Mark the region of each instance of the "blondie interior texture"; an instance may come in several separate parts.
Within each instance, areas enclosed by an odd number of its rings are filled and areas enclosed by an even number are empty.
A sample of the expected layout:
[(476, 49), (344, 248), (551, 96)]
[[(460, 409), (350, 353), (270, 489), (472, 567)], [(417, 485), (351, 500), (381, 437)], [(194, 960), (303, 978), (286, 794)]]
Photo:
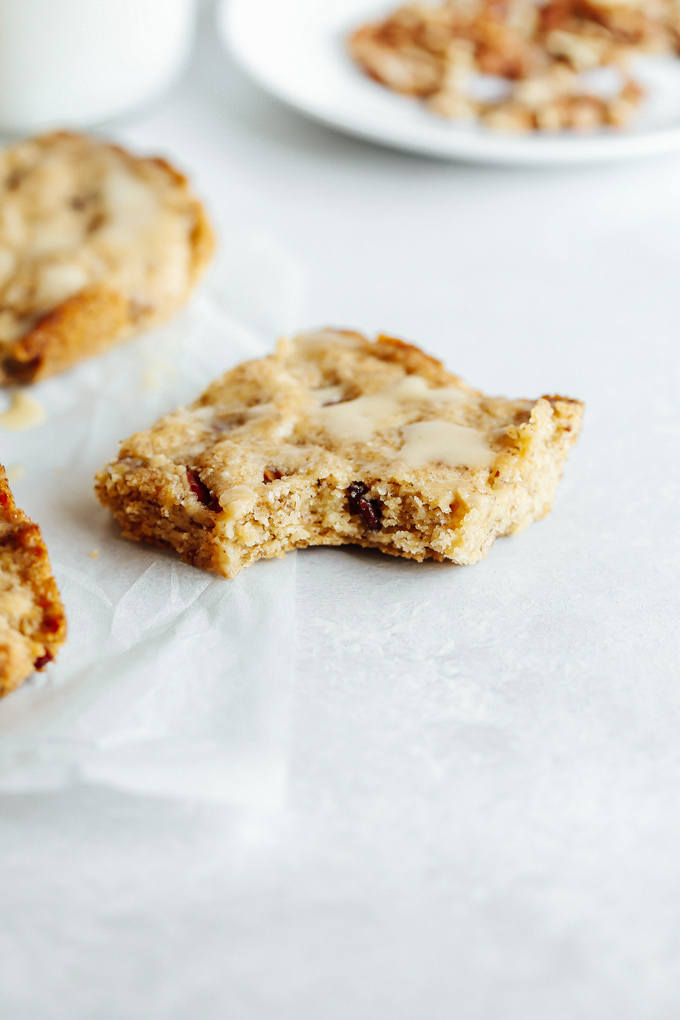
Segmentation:
[(58, 131), (21, 142), (0, 154), (0, 382), (36, 382), (170, 317), (185, 302), (213, 252), (214, 240), (205, 212), (183, 176), (162, 159), (138, 157), (94, 137)]
[(549, 511), (568, 453), (580, 430), (583, 404), (565, 397), (542, 397), (536, 401), (490, 398), (474, 390), (418, 348), (382, 335), (374, 343), (356, 333), (325, 330), (281, 340), (273, 355), (241, 364), (214, 382), (193, 406), (182, 408), (122, 443), (118, 458), (97, 474), (96, 491), (101, 502), (112, 510), (127, 537), (175, 549), (185, 561), (230, 577), (260, 558), (281, 556), (292, 549), (315, 545), (356, 544), (421, 561), (428, 557), (469, 565), (484, 557), (497, 536), (518, 532)]
[(0, 465), (0, 697), (18, 687), (34, 670), (42, 670), (53, 659), (66, 638), (66, 623), (62, 604), (39, 527), (31, 521), (24, 512), (16, 507), (4, 468)]

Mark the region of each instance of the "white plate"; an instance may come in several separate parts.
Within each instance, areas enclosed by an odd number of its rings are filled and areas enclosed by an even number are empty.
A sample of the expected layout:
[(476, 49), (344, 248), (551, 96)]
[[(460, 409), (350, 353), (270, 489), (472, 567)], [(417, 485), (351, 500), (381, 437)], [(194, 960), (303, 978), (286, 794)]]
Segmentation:
[(417, 101), (394, 94), (366, 77), (355, 67), (346, 52), (345, 39), (352, 28), (397, 6), (397, 1), (384, 3), (374, 0), (224, 0), (217, 14), (221, 35), (241, 65), (270, 93), (307, 115), (350, 134), (396, 148), (444, 158), (496, 163), (533, 164), (570, 163), (609, 160), (680, 150), (680, 61), (669, 58), (641, 61), (635, 71), (650, 93), (634, 127), (624, 132), (605, 129), (593, 135), (511, 136), (490, 133), (475, 125), (456, 124), (434, 117)]

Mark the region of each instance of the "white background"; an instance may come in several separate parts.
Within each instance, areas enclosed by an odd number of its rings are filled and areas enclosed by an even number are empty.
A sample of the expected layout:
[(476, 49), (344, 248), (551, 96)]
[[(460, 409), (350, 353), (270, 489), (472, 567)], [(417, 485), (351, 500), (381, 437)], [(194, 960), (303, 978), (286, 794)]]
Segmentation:
[[(287, 306), (303, 327), (331, 324), (392, 333), (422, 344), (475, 386), (512, 397), (561, 392), (587, 401), (586, 422), (550, 516), (516, 538), (498, 542), (485, 563), (473, 568), (417, 565), (350, 550), (312, 550), (295, 556), (295, 654), (287, 642), (281, 653), (285, 780), (274, 806), (135, 795), (90, 782), (47, 793), (5, 794), (0, 798), (0, 1015), (9, 1020), (478, 1020), (665, 1020), (677, 1017), (680, 988), (680, 686), (678, 621), (680, 158), (567, 170), (504, 170), (435, 162), (371, 147), (306, 122), (251, 85), (222, 52), (206, 9), (195, 63), (181, 87), (163, 104), (116, 128), (118, 137), (141, 150), (163, 152), (189, 171), (219, 225), (222, 249), (233, 270), (232, 311), (248, 288), (269, 277), (264, 254), (274, 252), (286, 281)], [(262, 294), (262, 321), (245, 301), (252, 331), (273, 330), (270, 284)], [(260, 238), (243, 260), (243, 237)]]

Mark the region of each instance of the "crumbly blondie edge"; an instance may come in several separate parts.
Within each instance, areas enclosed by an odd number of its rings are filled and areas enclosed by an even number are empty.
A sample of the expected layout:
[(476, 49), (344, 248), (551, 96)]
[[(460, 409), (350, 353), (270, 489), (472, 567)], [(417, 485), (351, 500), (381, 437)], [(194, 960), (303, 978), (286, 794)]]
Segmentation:
[(4, 468), (0, 465), (0, 697), (15, 689), (33, 672), (43, 670), (55, 657), (66, 636), (66, 621), (63, 607), (40, 530), (14, 502)]

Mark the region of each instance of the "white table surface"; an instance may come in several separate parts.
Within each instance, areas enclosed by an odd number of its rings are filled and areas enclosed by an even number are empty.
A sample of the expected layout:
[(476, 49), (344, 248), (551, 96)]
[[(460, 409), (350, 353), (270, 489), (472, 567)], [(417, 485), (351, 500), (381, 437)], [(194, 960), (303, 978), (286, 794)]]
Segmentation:
[(286, 783), (280, 804), (267, 809), (128, 795), (95, 785), (0, 799), (0, 1016), (12, 1020), (327, 1020), (672, 1020), (680, 1010), (680, 670), (678, 666), (680, 390), (680, 158), (569, 170), (505, 170), (434, 162), (371, 147), (308, 123), (252, 86), (223, 54), (206, 10), (196, 60), (182, 86), (161, 105), (115, 128), (121, 138), (143, 150), (164, 152), (188, 169), (215, 216), (227, 255), (231, 237), (257, 235), (289, 264), (300, 327), (331, 323), (396, 334), (420, 343), (479, 388), (518, 397), (559, 391), (587, 400), (586, 424), (549, 517), (516, 538), (499, 542), (483, 565), (467, 569), (410, 564), (351, 551), (310, 551), (296, 556), (297, 657), (287, 707)]

